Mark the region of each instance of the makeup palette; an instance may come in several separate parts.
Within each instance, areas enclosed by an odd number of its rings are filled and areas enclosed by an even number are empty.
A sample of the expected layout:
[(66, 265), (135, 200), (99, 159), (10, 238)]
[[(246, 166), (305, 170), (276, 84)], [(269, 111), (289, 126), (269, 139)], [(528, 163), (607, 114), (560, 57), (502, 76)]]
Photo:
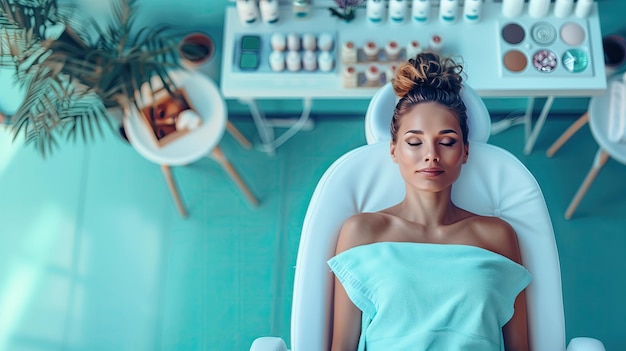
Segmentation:
[(522, 18), (514, 19), (504, 19), (499, 22), (500, 33), (499, 50), (501, 57), (500, 75), (504, 77), (522, 76), (527, 77), (581, 77), (594, 77), (587, 21), (573, 17), (560, 19), (555, 18), (541, 19)]

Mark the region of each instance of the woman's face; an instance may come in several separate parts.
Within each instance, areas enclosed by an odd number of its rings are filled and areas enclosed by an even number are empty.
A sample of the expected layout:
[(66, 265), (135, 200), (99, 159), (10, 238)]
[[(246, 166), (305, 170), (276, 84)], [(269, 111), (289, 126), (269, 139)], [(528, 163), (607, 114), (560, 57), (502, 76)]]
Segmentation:
[(467, 160), (469, 146), (464, 144), (461, 129), (456, 115), (444, 106), (434, 102), (428, 102), (417, 105), (401, 117), (396, 142), (391, 142), (391, 154), (393, 159), (399, 166), (400, 171), (405, 181), (409, 186), (423, 191), (438, 192), (451, 186), (457, 180), (462, 166)]

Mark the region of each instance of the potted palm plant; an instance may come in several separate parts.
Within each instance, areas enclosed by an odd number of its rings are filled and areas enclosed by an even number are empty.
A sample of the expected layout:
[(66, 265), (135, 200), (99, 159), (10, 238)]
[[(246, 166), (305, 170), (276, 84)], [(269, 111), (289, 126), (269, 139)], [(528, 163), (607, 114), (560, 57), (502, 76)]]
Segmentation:
[(137, 92), (145, 84), (152, 88), (151, 82), (156, 76), (170, 95), (175, 91), (175, 85), (168, 73), (171, 69), (180, 67), (177, 51), (178, 43), (174, 35), (169, 35), (166, 26), (134, 28), (136, 0), (117, 0), (112, 2), (113, 9), (111, 18), (105, 26), (98, 25), (95, 20), (82, 20), (75, 6), (60, 3), (56, 0), (0, 0), (0, 65), (14, 67), (15, 78), (25, 91), (25, 99), (11, 120), (14, 138), (23, 133), (27, 143), (32, 143), (45, 157), (58, 145), (58, 139), (63, 137), (74, 140), (79, 136), (86, 141), (102, 130), (103, 126), (114, 127), (115, 122), (107, 111), (113, 108), (138, 108), (140, 96)]

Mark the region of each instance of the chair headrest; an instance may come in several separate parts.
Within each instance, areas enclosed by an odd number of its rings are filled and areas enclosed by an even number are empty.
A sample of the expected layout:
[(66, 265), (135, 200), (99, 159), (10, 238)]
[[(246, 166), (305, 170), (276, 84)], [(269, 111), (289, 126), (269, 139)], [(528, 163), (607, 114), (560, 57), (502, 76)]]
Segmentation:
[[(391, 83), (385, 83), (372, 98), (368, 107), (365, 120), (365, 127), (367, 143), (371, 144), (383, 141), (386, 142), (391, 139), (390, 132), (390, 125), (394, 110), (398, 99), (394, 91)], [(491, 122), (489, 113), (483, 101), (473, 89), (465, 83), (461, 91), (461, 96), (466, 106), (467, 110), (469, 134), (468, 137), (470, 141), (487, 142), (491, 132)]]

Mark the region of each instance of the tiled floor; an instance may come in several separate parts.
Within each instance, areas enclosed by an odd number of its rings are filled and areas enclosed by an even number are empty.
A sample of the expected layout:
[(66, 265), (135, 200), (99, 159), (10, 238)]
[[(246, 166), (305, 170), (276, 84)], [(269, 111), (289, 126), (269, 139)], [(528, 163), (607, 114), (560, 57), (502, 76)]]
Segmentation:
[[(158, 166), (144, 159), (114, 134), (88, 145), (66, 145), (45, 161), (29, 147), (10, 144), (10, 135), (0, 128), (0, 351), (101, 350), (247, 350), (255, 336), (276, 335), (288, 339), (292, 281), (300, 228), (311, 193), (324, 170), (343, 153), (365, 142), (361, 119), (319, 116), (314, 130), (298, 134), (271, 156), (255, 150), (245, 150), (227, 134), (222, 141), (222, 148), (262, 203), (258, 208), (251, 207), (216, 162), (207, 158), (186, 167), (174, 168), (174, 175), (190, 215), (186, 220), (179, 216)], [(623, 347), (626, 321), (626, 254), (626, 166), (610, 160), (570, 221), (562, 219), (566, 207), (590, 166), (597, 147), (586, 127), (549, 160), (544, 151), (573, 119), (550, 117), (531, 156), (522, 156), (523, 127), (516, 127), (492, 137), (491, 142), (511, 150), (530, 168), (543, 188), (551, 212), (561, 256), (568, 339), (575, 336), (593, 336), (601, 339), (610, 351)], [(248, 118), (233, 118), (233, 122), (250, 138), (256, 138), (254, 127)]]

